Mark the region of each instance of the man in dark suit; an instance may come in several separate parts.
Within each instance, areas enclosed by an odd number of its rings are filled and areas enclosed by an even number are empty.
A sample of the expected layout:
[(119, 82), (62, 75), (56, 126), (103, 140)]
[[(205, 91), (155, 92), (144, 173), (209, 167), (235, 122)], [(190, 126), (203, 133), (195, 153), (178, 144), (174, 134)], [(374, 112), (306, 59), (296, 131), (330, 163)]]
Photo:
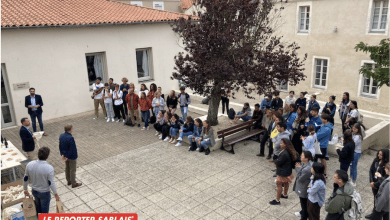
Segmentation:
[(67, 185), (72, 185), (72, 189), (80, 186), (83, 184), (76, 182), (76, 165), (78, 156), (77, 151), (77, 150), (74, 138), (72, 135), (73, 127), (71, 124), (67, 124), (64, 128), (65, 132), (60, 135), (59, 140), (59, 149), (62, 159), (65, 163), (65, 171), (67, 183)]
[[(28, 108), (28, 114), (30, 115), (33, 129), (34, 132), (36, 132), (36, 119), (37, 117), (40, 126), (40, 130), (43, 131), (44, 131), (43, 127), (42, 118), (42, 110), (43, 102), (41, 96), (35, 94), (35, 89), (33, 88), (31, 88), (29, 89), (30, 95), (25, 97), (25, 107)], [(44, 132), (43, 136), (47, 136), (46, 132), (45, 134)]]
[(36, 139), (33, 135), (33, 133), (29, 130), (30, 122), (28, 118), (25, 117), (21, 119), (21, 123), (22, 125), (20, 131), (20, 135), (22, 142), (22, 148), (27, 154), (27, 158), (30, 160), (34, 160), (35, 156), (35, 151), (34, 153), (35, 147), (34, 139)]

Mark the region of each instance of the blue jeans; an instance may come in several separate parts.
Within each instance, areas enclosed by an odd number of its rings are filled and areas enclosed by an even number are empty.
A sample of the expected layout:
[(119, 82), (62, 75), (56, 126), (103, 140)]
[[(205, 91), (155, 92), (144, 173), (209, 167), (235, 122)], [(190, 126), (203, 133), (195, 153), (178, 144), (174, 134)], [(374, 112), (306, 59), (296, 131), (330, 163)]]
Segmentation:
[(149, 127), (149, 120), (150, 116), (150, 112), (149, 110), (147, 111), (141, 111), (141, 115), (144, 120), (145, 124), (144, 128), (145, 126), (145, 128)]
[(183, 121), (185, 121), (187, 116), (188, 106), (182, 106), (180, 107)]
[[(189, 136), (193, 134), (194, 133), (190, 131), (188, 132), (181, 132), (179, 135), (179, 137), (183, 139), (184, 136), (188, 136), (189, 139)], [(181, 141), (178, 142), (181, 143)]]
[(175, 137), (177, 134), (179, 130), (180, 129), (174, 128), (171, 127), (170, 130), (170, 132), (169, 132), (171, 136)]
[(38, 192), (34, 190), (32, 190), (32, 193), (35, 199), (35, 204), (37, 213), (49, 213), (49, 211), (51, 196), (50, 191), (46, 192)]
[(353, 181), (356, 182), (357, 178), (357, 165), (359, 160), (361, 156), (361, 153), (356, 153), (355, 151), (354, 156), (354, 160), (352, 162), (350, 171), (350, 175)]
[[(239, 117), (245, 122), (251, 119), (251, 117), (247, 115), (246, 115), (242, 117)], [(243, 115), (245, 113), (241, 111), (240, 110), (237, 114), (237, 116)]]
[(32, 111), (32, 113), (30, 114), (32, 126), (33, 128), (33, 132), (36, 132), (36, 119), (37, 117), (40, 126), (40, 130), (43, 131), (44, 131), (43, 126), (42, 117), (42, 113), (40, 114), (37, 113), (37, 111)]
[(204, 149), (208, 149), (208, 145), (212, 146), (211, 145), (211, 144), (210, 140), (206, 140), (208, 141), (201, 141), (201, 145)]

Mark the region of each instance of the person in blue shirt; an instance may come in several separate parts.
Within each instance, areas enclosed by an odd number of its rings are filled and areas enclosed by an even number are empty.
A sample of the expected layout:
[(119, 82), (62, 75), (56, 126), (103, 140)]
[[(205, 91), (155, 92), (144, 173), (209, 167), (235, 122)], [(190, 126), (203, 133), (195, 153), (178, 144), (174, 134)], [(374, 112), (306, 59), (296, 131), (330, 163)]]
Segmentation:
[(299, 97), (296, 101), (295, 103), (297, 106), (298, 109), (301, 105), (302, 106), (306, 109), (306, 104), (307, 102), (305, 96), (307, 93), (308, 92), (301, 92)]
[[(325, 113), (330, 115), (330, 120), (329, 122), (334, 125), (334, 117), (336, 110), (336, 104), (334, 102), (336, 98), (333, 94), (332, 96), (329, 97), (329, 102), (327, 102), (322, 111), (322, 113)], [(332, 128), (331, 137), (333, 134), (333, 130)]]
[(310, 181), (307, 192), (308, 194), (308, 198), (307, 211), (309, 215), (309, 219), (320, 219), (320, 213), (321, 207), (325, 204), (326, 188), (326, 182), (324, 174), (324, 166), (320, 163), (314, 162), (311, 169), (312, 176), (312, 180)]
[(77, 183), (76, 180), (76, 164), (78, 156), (75, 141), (72, 135), (73, 127), (71, 124), (67, 124), (64, 129), (65, 133), (61, 134), (59, 138), (59, 149), (62, 159), (65, 163), (65, 171), (67, 183), (67, 185), (72, 185), (72, 188), (78, 187), (82, 185), (82, 183)]
[(309, 125), (313, 125), (315, 129), (316, 133), (320, 127), (322, 123), (321, 119), (318, 116), (319, 108), (312, 108), (310, 114), (313, 116), (309, 119), (310, 118), (306, 119), (305, 127), (305, 131)]
[(297, 112), (297, 108), (295, 104), (290, 104), (289, 108), (290, 114), (289, 112), (288, 117), (286, 121), (287, 126), (287, 130), (289, 130), (292, 134), (293, 136), (293, 130), (292, 125), (296, 118), (298, 114)]
[(326, 176), (327, 167), (326, 160), (329, 160), (327, 146), (329, 145), (329, 141), (331, 136), (331, 132), (333, 129), (333, 124), (329, 123), (330, 118), (329, 114), (325, 113), (321, 115), (322, 126), (320, 128), (316, 133), (317, 140), (320, 144), (321, 154), (322, 155), (316, 154), (315, 159), (316, 162), (319, 159), (321, 159), (321, 163), (324, 165), (325, 169), (325, 174)]
[(308, 106), (307, 112), (309, 113), (309, 118), (311, 118), (312, 117), (311, 112), (312, 109), (316, 107), (319, 109), (320, 109), (320, 105), (319, 104), (316, 100), (316, 95), (312, 94), (314, 95), (311, 95), (310, 100)]
[(261, 101), (260, 109), (264, 111), (262, 112), (265, 112), (265, 110), (267, 107), (267, 105), (270, 109), (271, 107), (272, 99), (272, 95), (266, 95), (262, 102)]

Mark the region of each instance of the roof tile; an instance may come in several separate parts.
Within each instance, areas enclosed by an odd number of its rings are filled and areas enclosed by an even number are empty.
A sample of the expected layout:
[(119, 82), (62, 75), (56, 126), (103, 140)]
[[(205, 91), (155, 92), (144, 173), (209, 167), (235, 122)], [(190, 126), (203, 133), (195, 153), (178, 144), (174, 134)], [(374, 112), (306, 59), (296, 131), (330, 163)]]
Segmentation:
[(185, 14), (161, 10), (139, 6), (113, 0), (2, 0), (1, 5), (1, 28), (17, 27), (40, 26), (54, 26), (77, 25), (87, 25), (126, 23), (148, 22), (169, 21), (177, 20), (181, 17), (188, 18), (189, 16)]

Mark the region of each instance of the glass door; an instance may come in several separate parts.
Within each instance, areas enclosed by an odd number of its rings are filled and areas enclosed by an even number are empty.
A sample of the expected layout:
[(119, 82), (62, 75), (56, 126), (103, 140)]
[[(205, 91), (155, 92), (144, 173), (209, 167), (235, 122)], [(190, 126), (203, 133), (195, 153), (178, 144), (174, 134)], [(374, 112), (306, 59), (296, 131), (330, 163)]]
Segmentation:
[(13, 126), (15, 125), (15, 121), (13, 113), (13, 109), (10, 97), (10, 91), (9, 87), (6, 73), (4, 64), (1, 64), (1, 122), (2, 128), (7, 127)]

